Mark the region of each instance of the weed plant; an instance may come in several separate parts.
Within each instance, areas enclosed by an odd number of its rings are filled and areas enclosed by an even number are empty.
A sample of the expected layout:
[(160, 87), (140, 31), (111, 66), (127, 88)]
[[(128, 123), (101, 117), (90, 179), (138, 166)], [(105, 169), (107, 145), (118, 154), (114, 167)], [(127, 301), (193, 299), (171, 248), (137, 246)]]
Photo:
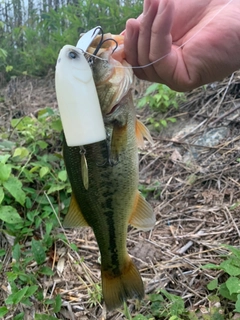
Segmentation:
[[(64, 235), (53, 231), (55, 227), (59, 226), (59, 213), (65, 211), (69, 204), (69, 198), (71, 190), (68, 180), (61, 153), (61, 135), (62, 127), (58, 114), (49, 107), (38, 112), (37, 117), (31, 116), (11, 120), (11, 132), (1, 132), (0, 139), (0, 231), (8, 240), (12, 246), (12, 255), (11, 270), (6, 273), (10, 293), (4, 306), (0, 307), (0, 319), (21, 304), (31, 306), (35, 300), (46, 305), (49, 312), (57, 313), (61, 306), (61, 299), (59, 295), (51, 299), (45, 299), (39, 280), (44, 276), (52, 276), (53, 272), (50, 265), (45, 263), (55, 241), (59, 239), (66, 241)], [(0, 249), (0, 273), (3, 266), (4, 257), (7, 253), (4, 249)], [(16, 320), (23, 319), (25, 315), (20, 312), (13, 318)], [(36, 264), (34, 269), (28, 267), (34, 260)], [(30, 242), (29, 246), (25, 246), (25, 242)]]
[(150, 117), (146, 120), (151, 124), (152, 124), (155, 129), (158, 130), (164, 127), (167, 127), (168, 123), (172, 123), (176, 122), (176, 118), (172, 117), (166, 117), (162, 114), (166, 114), (169, 109), (173, 107), (177, 110), (179, 101), (184, 101), (185, 97), (183, 93), (178, 93), (172, 90), (165, 85), (156, 83), (154, 83), (148, 87), (143, 97), (139, 100), (138, 105), (139, 108), (144, 108), (142, 107), (148, 106), (152, 113)]

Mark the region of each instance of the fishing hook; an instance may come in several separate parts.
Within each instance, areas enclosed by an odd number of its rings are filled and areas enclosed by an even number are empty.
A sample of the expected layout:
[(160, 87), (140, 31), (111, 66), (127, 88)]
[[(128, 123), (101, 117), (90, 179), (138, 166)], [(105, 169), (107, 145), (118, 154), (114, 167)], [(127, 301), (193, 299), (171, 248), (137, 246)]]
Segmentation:
[(103, 43), (107, 41), (111, 41), (115, 42), (115, 47), (112, 51), (112, 55), (118, 47), (118, 43), (115, 39), (111, 38), (108, 38), (106, 39), (102, 42), (102, 46), (103, 44)]
[(101, 48), (103, 44), (107, 41), (111, 41), (115, 42), (115, 47), (112, 52), (113, 54), (116, 49), (117, 49), (118, 45), (117, 41), (116, 40), (112, 38), (108, 38), (104, 40), (103, 39), (103, 34), (104, 36), (103, 31), (101, 27), (101, 32), (102, 32), (100, 41), (97, 46), (94, 52), (93, 53), (94, 56), (96, 56), (98, 52)]
[(102, 46), (104, 33), (103, 29), (100, 27), (96, 29), (95, 29), (94, 33), (93, 34), (97, 31), (95, 30), (100, 30), (98, 31), (101, 32), (101, 38), (94, 52), (93, 53), (94, 57), (95, 56), (101, 47)]

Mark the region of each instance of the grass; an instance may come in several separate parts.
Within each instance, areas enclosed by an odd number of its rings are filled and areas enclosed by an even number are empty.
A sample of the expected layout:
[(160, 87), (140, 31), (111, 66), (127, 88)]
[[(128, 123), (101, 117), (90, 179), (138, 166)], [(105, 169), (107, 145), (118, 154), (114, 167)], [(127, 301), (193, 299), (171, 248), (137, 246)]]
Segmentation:
[[(200, 158), (188, 165), (181, 161), (172, 159), (171, 155), (177, 147), (182, 155), (187, 149), (185, 142), (176, 144), (162, 143), (161, 139), (155, 139), (155, 144), (140, 154), (140, 189), (152, 204), (157, 215), (157, 224), (153, 231), (146, 233), (130, 229), (128, 239), (128, 249), (140, 271), (146, 288), (146, 298), (139, 303), (130, 300), (124, 308), (110, 313), (105, 312), (101, 294), (99, 252), (91, 229), (75, 230), (62, 230), (61, 221), (67, 210), (71, 192), (61, 154), (61, 127), (58, 115), (54, 108), (50, 107), (18, 119), (10, 119), (11, 126), (9, 130), (3, 129), (0, 134), (0, 227), (1, 231), (0, 238), (0, 316), (4, 319), (23, 319), (27, 314), (36, 319), (67, 319), (66, 312), (73, 317), (83, 319), (106, 318), (116, 319), (189, 320), (238, 319), (239, 315), (239, 184), (239, 153), (234, 139), (230, 139), (214, 149), (203, 149)], [(205, 105), (209, 100), (214, 101), (211, 95), (206, 98), (206, 91), (200, 103), (192, 102), (190, 112), (207, 116), (209, 112)], [(189, 104), (180, 111), (187, 113)], [(197, 93), (189, 97), (196, 101)], [(198, 134), (208, 129), (201, 127)], [(188, 183), (191, 176), (198, 178)], [(174, 117), (168, 108), (169, 117)], [(227, 242), (230, 246), (220, 246)], [(194, 103), (197, 109), (193, 112)], [(199, 111), (199, 104), (203, 108)], [(217, 120), (214, 113), (213, 120)]]

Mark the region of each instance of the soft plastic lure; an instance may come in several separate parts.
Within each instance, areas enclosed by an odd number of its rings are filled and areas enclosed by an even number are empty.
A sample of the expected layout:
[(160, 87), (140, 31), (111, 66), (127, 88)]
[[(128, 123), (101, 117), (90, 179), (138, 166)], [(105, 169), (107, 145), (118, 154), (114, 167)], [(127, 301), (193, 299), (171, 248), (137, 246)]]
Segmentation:
[(56, 92), (59, 109), (67, 144), (69, 146), (81, 146), (97, 142), (106, 139), (106, 134), (101, 111), (98, 97), (91, 69), (89, 63), (83, 54), (88, 48), (93, 40), (98, 34), (97, 30), (101, 29), (100, 27), (96, 27), (84, 34), (78, 42), (76, 47), (69, 45), (65, 45), (61, 50), (59, 54), (56, 66), (55, 79)]

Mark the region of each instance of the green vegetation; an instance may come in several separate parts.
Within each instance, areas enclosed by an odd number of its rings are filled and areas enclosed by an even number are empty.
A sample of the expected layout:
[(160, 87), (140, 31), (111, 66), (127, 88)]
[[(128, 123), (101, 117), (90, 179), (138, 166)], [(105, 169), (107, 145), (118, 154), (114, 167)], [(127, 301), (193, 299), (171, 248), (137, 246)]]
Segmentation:
[(208, 285), (208, 289), (212, 291), (216, 291), (216, 294), (222, 297), (234, 302), (235, 307), (234, 312), (240, 313), (240, 250), (235, 248), (231, 246), (225, 245), (225, 246), (231, 253), (231, 255), (227, 257), (227, 259), (223, 261), (220, 265), (210, 264), (205, 265), (203, 268), (207, 269), (211, 269), (220, 270), (226, 274), (227, 274), (227, 280), (221, 283), (220, 284), (218, 278), (213, 279)]
[(208, 300), (209, 307), (191, 309), (185, 307), (184, 301), (181, 297), (171, 294), (164, 289), (160, 289), (155, 293), (148, 296), (149, 303), (144, 307), (144, 314), (139, 314), (132, 317), (125, 304), (124, 313), (128, 320), (224, 320), (239, 319), (240, 317), (240, 250), (228, 245), (224, 245), (225, 248), (230, 251), (230, 254), (225, 256), (225, 258), (219, 265), (213, 264), (208, 264), (202, 267), (202, 269), (212, 269), (222, 271), (220, 274), (221, 278), (226, 280), (218, 280), (218, 278), (214, 278), (207, 286), (209, 291)]
[[(14, 320), (25, 319), (21, 306), (31, 307), (36, 303), (41, 304), (44, 314), (35, 314), (35, 320), (50, 320), (55, 319), (62, 306), (62, 294), (54, 292), (50, 298), (45, 296), (41, 281), (51, 279), (56, 271), (51, 263), (51, 256), (57, 242), (77, 251), (76, 245), (69, 243), (63, 231), (58, 229), (61, 225), (61, 215), (65, 214), (69, 205), (71, 191), (61, 153), (62, 129), (58, 112), (49, 108), (44, 108), (35, 115), (11, 120), (11, 127), (9, 131), (4, 130), (0, 131), (0, 231), (10, 244), (11, 252), (0, 247), (0, 271), (8, 284), (8, 298), (4, 301), (0, 301), (0, 318), (10, 317)], [(56, 1), (43, 1), (37, 4), (30, 0), (24, 9), (20, 0), (13, 0), (0, 3), (0, 76), (8, 80), (12, 77), (23, 74), (43, 76), (54, 69), (59, 50), (66, 44), (76, 44), (79, 34), (101, 24), (105, 32), (118, 33), (123, 30), (127, 19), (138, 15), (142, 9), (142, 0), (114, 2), (102, 0), (82, 0)], [(132, 316), (125, 303), (123, 313), (128, 320), (224, 320), (233, 319), (240, 311), (240, 250), (230, 246), (225, 246), (231, 254), (223, 257), (221, 264), (206, 264), (203, 269), (219, 270), (219, 275), (207, 284), (208, 294), (204, 312), (199, 308), (191, 309), (182, 298), (163, 289), (156, 290), (141, 303), (141, 309)], [(162, 84), (152, 84), (138, 104), (139, 109), (148, 105), (152, 114), (147, 120), (157, 130), (177, 120), (166, 115), (171, 107), (178, 109), (178, 103), (184, 99), (184, 95), (175, 92)], [(94, 307), (102, 302), (101, 285), (93, 282), (86, 285), (88, 308)], [(157, 181), (149, 185), (140, 185), (139, 189), (145, 197), (160, 198), (161, 184)], [(4, 269), (4, 257), (10, 257), (7, 270)], [(238, 201), (230, 209), (240, 206)], [(4, 102), (4, 97), (0, 97), (0, 102)], [(77, 263), (81, 264), (81, 257)]]
[[(49, 108), (40, 111), (37, 118), (33, 117), (27, 117), (11, 120), (12, 130), (11, 134), (1, 133), (0, 139), (0, 230), (12, 244), (12, 259), (11, 270), (6, 273), (11, 292), (5, 302), (5, 306), (0, 307), (0, 317), (7, 313), (18, 304), (32, 305), (33, 297), (47, 306), (47, 309), (57, 312), (61, 306), (61, 299), (58, 294), (52, 299), (43, 299), (43, 292), (38, 280), (41, 276), (53, 276), (53, 270), (45, 264), (48, 254), (56, 240), (67, 241), (62, 233), (54, 233), (52, 229), (59, 225), (59, 210), (62, 205), (68, 206), (70, 189), (61, 153), (56, 151), (56, 144), (61, 142), (57, 140), (62, 130), (58, 114)], [(37, 264), (33, 273), (27, 271), (29, 266), (34, 260)], [(5, 249), (0, 249), (0, 258), (6, 254)], [(30, 240), (30, 245), (27, 251), (24, 243)], [(20, 312), (14, 319), (24, 319)], [(40, 225), (43, 232), (43, 237), (39, 233)], [(0, 263), (0, 271), (2, 268), (2, 263)]]
[(165, 85), (156, 83), (154, 83), (148, 87), (143, 97), (139, 100), (138, 105), (139, 108), (142, 108), (148, 105), (151, 111), (151, 116), (146, 120), (152, 124), (154, 128), (158, 130), (162, 127), (167, 127), (168, 123), (171, 122), (173, 123), (176, 122), (176, 118), (172, 117), (162, 117), (162, 114), (166, 114), (170, 107), (177, 109), (179, 101), (184, 101), (184, 94), (175, 92)]
[[(84, 1), (78, 0), (60, 1), (53, 1), (43, 1), (38, 4), (29, 0), (27, 8), (20, 0), (14, 0), (1, 5), (0, 10), (0, 67), (5, 65), (5, 77), (23, 74), (42, 76), (46, 75), (50, 69), (54, 70), (59, 51), (64, 45), (69, 44), (74, 45), (76, 44), (80, 34), (85, 32), (98, 25), (102, 26), (105, 33), (109, 32), (117, 34), (124, 29), (126, 20), (131, 17), (135, 17), (139, 15), (142, 9), (142, 0), (130, 1), (129, 0), (121, 1), (121, 5), (116, 1), (111, 2), (103, 0), (88, 0)], [(8, 67), (12, 65), (12, 69)]]

